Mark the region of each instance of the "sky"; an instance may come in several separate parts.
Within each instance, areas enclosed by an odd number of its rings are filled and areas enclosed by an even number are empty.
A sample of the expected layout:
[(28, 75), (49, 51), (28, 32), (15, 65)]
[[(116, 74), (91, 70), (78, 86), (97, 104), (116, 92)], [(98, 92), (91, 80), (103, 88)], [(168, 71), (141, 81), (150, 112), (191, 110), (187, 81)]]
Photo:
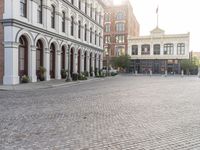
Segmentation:
[[(200, 53), (200, 46), (198, 46), (200, 42), (200, 11), (199, 7), (200, 5), (200, 1), (198, 0), (130, 0), (132, 4), (133, 8), (133, 11), (137, 19), (140, 24), (140, 35), (149, 35), (151, 30), (155, 28), (157, 23), (157, 19), (156, 10), (158, 6), (159, 8), (159, 27), (164, 30), (166, 34), (174, 34), (185, 33), (183, 34), (190, 32), (190, 51), (199, 51)], [(121, 0), (114, 0), (114, 4), (119, 4)]]

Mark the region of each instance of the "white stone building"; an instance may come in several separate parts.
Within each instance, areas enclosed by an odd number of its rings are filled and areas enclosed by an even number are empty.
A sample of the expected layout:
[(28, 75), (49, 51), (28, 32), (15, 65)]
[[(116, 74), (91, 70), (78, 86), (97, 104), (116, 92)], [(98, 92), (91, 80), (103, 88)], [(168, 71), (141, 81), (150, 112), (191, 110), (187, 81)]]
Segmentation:
[(8, 85), (16, 84), (20, 83), (20, 78), (24, 75), (29, 76), (31, 82), (37, 82), (39, 67), (42, 66), (46, 68), (45, 80), (56, 79), (61, 79), (61, 69), (69, 70), (71, 73), (78, 73), (94, 71), (96, 68), (100, 69), (102, 68), (103, 54), (103, 23), (104, 5), (101, 0), (4, 0), (4, 12), (2, 21), (4, 33), (4, 41), (2, 41), (4, 45), (4, 71), (3, 84)]
[(189, 41), (190, 35), (189, 33), (183, 34), (165, 34), (165, 32), (159, 28), (158, 27), (153, 30), (152, 30), (150, 36), (130, 37), (128, 39), (128, 53), (131, 57), (132, 63), (131, 70), (140, 73), (148, 73), (150, 72), (159, 74), (168, 72), (169, 73), (173, 73), (173, 74), (182, 72), (180, 67), (180, 61), (183, 59), (189, 59)]

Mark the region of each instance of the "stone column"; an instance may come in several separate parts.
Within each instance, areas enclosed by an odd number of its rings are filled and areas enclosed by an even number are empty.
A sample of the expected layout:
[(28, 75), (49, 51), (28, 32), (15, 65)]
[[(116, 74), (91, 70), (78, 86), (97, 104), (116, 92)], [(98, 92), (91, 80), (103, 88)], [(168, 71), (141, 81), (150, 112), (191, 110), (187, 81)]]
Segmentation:
[(74, 57), (73, 68), (73, 73), (77, 73), (78, 60), (77, 47), (74, 52), (74, 56), (72, 57)]
[(94, 78), (95, 74), (94, 72), (95, 70), (95, 66), (94, 63), (95, 65), (94, 61), (95, 61), (94, 57), (94, 53), (92, 53), (92, 62), (91, 66), (93, 70), (93, 72), (92, 73)]
[(81, 54), (81, 59), (80, 68), (80, 72), (83, 73), (84, 71), (84, 51), (82, 49)]
[(81, 25), (81, 39), (82, 43), (84, 40), (84, 27), (85, 26)]
[(100, 70), (99, 65), (99, 55), (97, 55), (96, 62), (96, 67), (98, 70), (99, 71)]
[(36, 69), (36, 46), (31, 46), (31, 50), (29, 56), (30, 60), (29, 58), (29, 68), (28, 66), (29, 70), (29, 75), (31, 82), (37, 82)]
[(65, 49), (65, 70), (68, 70), (69, 72), (68, 64), (69, 66), (69, 53), (68, 49)]
[(11, 42), (4, 42), (4, 71), (3, 84), (6, 85), (10, 85), (19, 84), (19, 77), (18, 72), (19, 68), (18, 63), (19, 65), (18, 61), (19, 63), (18, 56), (18, 51), (19, 43)]
[(77, 39), (78, 39), (78, 24), (75, 20), (74, 25), (74, 38)]
[(49, 48), (45, 48), (44, 51), (45, 49), (44, 58), (44, 66), (46, 69), (46, 71), (45, 80), (48, 81), (50, 80), (50, 52)]
[(173, 55), (177, 55), (177, 43), (174, 43), (174, 50)]
[(86, 64), (86, 70), (89, 74), (90, 70), (90, 54), (87, 50)]
[(71, 37), (71, 30), (70, 32), (71, 27), (71, 23), (70, 18), (67, 18), (66, 25), (67, 23), (67, 29), (66, 27), (67, 33), (68, 38), (70, 35)]
[[(37, 15), (33, 15), (34, 12), (37, 12), (38, 7), (38, 3), (37, 5), (36, 1), (32, 0), (34, 1), (29, 1), (31, 5), (32, 4), (32, 6), (30, 5), (29, 9), (30, 8), (29, 10), (28, 8), (30, 15), (31, 13), (30, 17), (31, 15), (31, 23), (33, 24), (37, 24), (38, 22), (38, 20)], [(43, 9), (43, 8), (42, 7), (42, 9)]]
[(100, 70), (103, 69), (103, 53), (99, 56), (101, 56), (100, 59)]
[(57, 50), (56, 55), (56, 66), (55, 73), (56, 79), (61, 79), (61, 51), (59, 50)]
[(142, 45), (138, 44), (138, 55), (141, 56), (141, 46)]

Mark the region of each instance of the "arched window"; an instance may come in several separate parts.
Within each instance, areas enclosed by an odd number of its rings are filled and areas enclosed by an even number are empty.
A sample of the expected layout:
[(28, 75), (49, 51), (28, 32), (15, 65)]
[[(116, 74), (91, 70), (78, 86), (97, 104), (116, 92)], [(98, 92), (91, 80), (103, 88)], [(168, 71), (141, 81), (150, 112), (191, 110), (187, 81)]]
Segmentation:
[(116, 23), (116, 31), (119, 32), (124, 32), (125, 30), (125, 23)]
[(101, 24), (102, 17), (100, 12), (99, 17), (99, 24)]
[(99, 33), (99, 46), (101, 46), (101, 40), (102, 36), (101, 38), (101, 33)]
[(39, 0), (37, 12), (38, 18), (37, 16), (38, 20), (38, 23), (42, 24), (42, 17), (43, 13), (42, 8), (42, 0)]
[(168, 44), (164, 44), (164, 55), (173, 55), (174, 53), (174, 44), (170, 43), (166, 43)]
[(86, 42), (87, 40), (87, 24), (85, 24), (85, 29), (84, 33), (85, 31), (84, 38)]
[(78, 1), (78, 7), (80, 11), (81, 9), (81, 0)]
[(185, 44), (183, 43), (178, 43), (177, 46), (177, 54), (180, 55), (184, 55), (185, 53)]
[(74, 36), (74, 17), (72, 15), (71, 20), (71, 36)]
[(116, 19), (119, 20), (124, 20), (125, 18), (124, 13), (122, 12), (118, 12), (116, 16)]
[(19, 46), (19, 75), (20, 77), (24, 75), (28, 75), (28, 44), (27, 40), (25, 36), (21, 36), (19, 40), (20, 45)]
[(95, 46), (97, 43), (97, 31), (95, 29)]
[(85, 14), (87, 14), (87, 1), (85, 0)]
[(90, 28), (90, 43), (92, 43), (92, 28)]
[(27, 0), (20, 0), (20, 15), (23, 17), (27, 17)]
[(39, 75), (40, 66), (41, 67), (43, 67), (43, 45), (41, 40), (40, 39), (37, 43), (36, 54), (36, 73), (39, 78), (40, 73)]
[(78, 37), (80, 40), (81, 36), (81, 21), (79, 19), (78, 24)]
[(51, 8), (52, 6), (51, 11), (51, 27), (54, 28), (55, 28), (55, 6), (52, 5)]
[(92, 14), (93, 8), (91, 3), (90, 10), (90, 16), (92, 19)]
[(66, 16), (64, 11), (63, 13), (62, 11), (62, 32), (65, 32), (65, 16)]
[(97, 21), (97, 10), (95, 10), (95, 21)]

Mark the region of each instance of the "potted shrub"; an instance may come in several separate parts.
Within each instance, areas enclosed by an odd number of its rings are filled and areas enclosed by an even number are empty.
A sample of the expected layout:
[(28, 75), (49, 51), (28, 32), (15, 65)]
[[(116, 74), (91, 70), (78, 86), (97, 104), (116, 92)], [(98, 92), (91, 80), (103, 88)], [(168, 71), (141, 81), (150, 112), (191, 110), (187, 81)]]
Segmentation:
[(67, 70), (63, 69), (61, 71), (61, 75), (62, 79), (65, 79), (67, 76)]
[(46, 68), (41, 66), (39, 68), (39, 79), (40, 81), (44, 81), (45, 80), (45, 76)]
[(29, 81), (29, 77), (25, 75), (24, 74), (21, 78), (21, 83), (28, 83)]
[(93, 67), (91, 67), (90, 70), (90, 75), (92, 78), (93, 74)]
[(78, 76), (80, 76), (76, 73), (73, 73), (72, 75), (72, 79), (73, 81), (77, 81), (78, 80)]

